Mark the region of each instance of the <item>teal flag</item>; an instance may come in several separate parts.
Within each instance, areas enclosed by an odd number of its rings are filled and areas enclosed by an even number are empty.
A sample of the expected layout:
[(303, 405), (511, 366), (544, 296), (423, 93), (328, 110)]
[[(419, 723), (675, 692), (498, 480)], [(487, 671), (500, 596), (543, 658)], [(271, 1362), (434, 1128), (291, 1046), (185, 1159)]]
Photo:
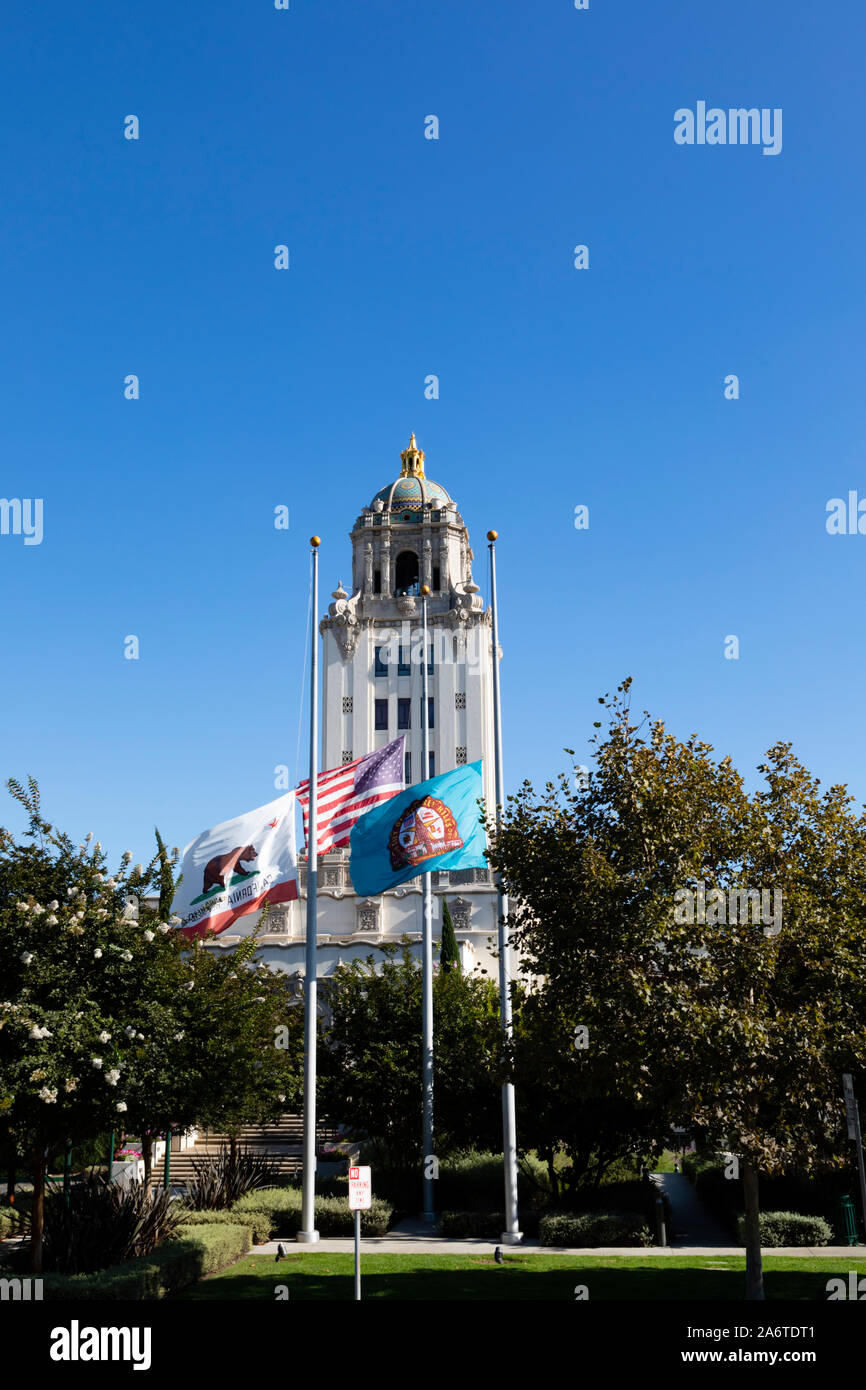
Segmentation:
[(443, 870), (485, 866), (486, 837), (476, 802), (482, 795), (481, 760), (416, 784), (366, 813), (355, 823), (350, 836), (350, 872), (355, 892), (367, 898), (430, 870)]

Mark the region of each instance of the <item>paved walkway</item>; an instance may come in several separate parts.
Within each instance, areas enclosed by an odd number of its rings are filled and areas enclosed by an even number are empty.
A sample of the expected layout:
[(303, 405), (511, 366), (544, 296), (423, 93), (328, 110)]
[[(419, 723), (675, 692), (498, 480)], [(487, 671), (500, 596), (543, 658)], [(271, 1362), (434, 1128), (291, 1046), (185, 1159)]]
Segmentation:
[(652, 1173), (652, 1179), (669, 1199), (672, 1211), (671, 1228), (667, 1233), (668, 1241), (674, 1247), (687, 1246), (691, 1248), (709, 1247), (714, 1253), (721, 1249), (735, 1250), (739, 1248), (733, 1238), (696, 1194), (694, 1186), (685, 1175), (674, 1173)]
[[(361, 1238), (362, 1253), (408, 1254), (473, 1255), (490, 1258), (499, 1241), (478, 1238), (449, 1238), (438, 1236), (421, 1220), (407, 1218), (382, 1237)], [(745, 1249), (730, 1243), (724, 1235), (717, 1246), (701, 1240), (664, 1247), (602, 1247), (576, 1248), (542, 1247), (538, 1240), (525, 1238), (518, 1246), (501, 1247), (506, 1254), (559, 1255), (598, 1257), (647, 1258), (683, 1256), (745, 1256)], [(300, 1252), (351, 1253), (355, 1247), (352, 1238), (326, 1238), (314, 1245), (299, 1245), (288, 1237), (284, 1242), (272, 1241), (253, 1248), (250, 1253), (275, 1256), (281, 1243), (289, 1255)], [(866, 1259), (866, 1247), (821, 1247), (769, 1248), (762, 1253), (771, 1256)], [(661, 1174), (656, 1176), (676, 1179), (676, 1184), (685, 1183), (693, 1196), (691, 1184), (683, 1175)], [(698, 1202), (699, 1213), (702, 1217), (706, 1209)]]

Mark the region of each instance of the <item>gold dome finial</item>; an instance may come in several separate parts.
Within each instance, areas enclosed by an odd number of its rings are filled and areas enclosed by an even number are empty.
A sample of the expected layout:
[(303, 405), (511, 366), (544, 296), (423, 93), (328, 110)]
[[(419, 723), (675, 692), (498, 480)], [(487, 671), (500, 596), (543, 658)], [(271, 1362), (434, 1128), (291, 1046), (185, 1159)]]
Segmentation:
[(417, 446), (415, 434), (412, 432), (407, 450), (401, 451), (401, 459), (402, 463), (401, 476), (408, 476), (425, 477), (424, 467), (425, 455)]

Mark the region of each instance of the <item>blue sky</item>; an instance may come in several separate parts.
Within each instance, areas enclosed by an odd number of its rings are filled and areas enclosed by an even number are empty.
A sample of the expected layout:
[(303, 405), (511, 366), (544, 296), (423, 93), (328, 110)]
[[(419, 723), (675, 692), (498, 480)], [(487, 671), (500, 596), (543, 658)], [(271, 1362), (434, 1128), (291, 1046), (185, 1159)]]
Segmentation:
[[(399, 452), (414, 429), (432, 475), (455, 496), (474, 541), (477, 580), (486, 587), (485, 530), (498, 529), (506, 781), (547, 780), (585, 750), (600, 695), (632, 674), (636, 699), (683, 737), (695, 730), (750, 774), (770, 742), (788, 738), (814, 773), (866, 797), (859, 612), (866, 568), (866, 536), (828, 536), (826, 501), (866, 487), (864, 460), (863, 56), (866, 18), (852, 2), (797, 12), (781, 2), (724, 5), (553, 2), (291, 0), (218, 3), (17, 7), (5, 18), (0, 93), (2, 123), (0, 496), (44, 499), (43, 544), (0, 535), (2, 776), (38, 777), (49, 819), (145, 858), (156, 822), (172, 844), (273, 797), (273, 765), (295, 762), (311, 532), (321, 534), (322, 602), (350, 573), (348, 531), (363, 505), (399, 472)], [(707, 106), (783, 109), (783, 150), (675, 145), (674, 110)], [(273, 530), (273, 508), (290, 507), (290, 531)], [(125, 635), (140, 637), (140, 661), (123, 659)], [(275, 271), (273, 247), (289, 245), (290, 270)], [(589, 270), (573, 269), (574, 245), (589, 246)], [(127, 374), (140, 376), (140, 400), (123, 399)], [(140, 140), (123, 139), (126, 115), (140, 117)], [(440, 400), (424, 400), (427, 374), (440, 376)], [(740, 637), (740, 660), (724, 659), (726, 635)], [(590, 507), (589, 530), (574, 530), (576, 505)], [(727, 374), (739, 376), (740, 399), (724, 399)], [(428, 114), (440, 118), (439, 140), (423, 138)], [(0, 822), (21, 825), (10, 801)]]

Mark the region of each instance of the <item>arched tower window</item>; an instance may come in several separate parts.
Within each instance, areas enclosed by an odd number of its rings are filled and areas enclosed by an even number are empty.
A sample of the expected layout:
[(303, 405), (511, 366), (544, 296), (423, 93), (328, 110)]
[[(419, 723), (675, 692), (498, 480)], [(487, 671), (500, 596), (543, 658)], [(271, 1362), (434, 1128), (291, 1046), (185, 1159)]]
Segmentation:
[(414, 551), (403, 551), (396, 557), (395, 572), (395, 594), (400, 595), (417, 595), (419, 591), (419, 557)]

